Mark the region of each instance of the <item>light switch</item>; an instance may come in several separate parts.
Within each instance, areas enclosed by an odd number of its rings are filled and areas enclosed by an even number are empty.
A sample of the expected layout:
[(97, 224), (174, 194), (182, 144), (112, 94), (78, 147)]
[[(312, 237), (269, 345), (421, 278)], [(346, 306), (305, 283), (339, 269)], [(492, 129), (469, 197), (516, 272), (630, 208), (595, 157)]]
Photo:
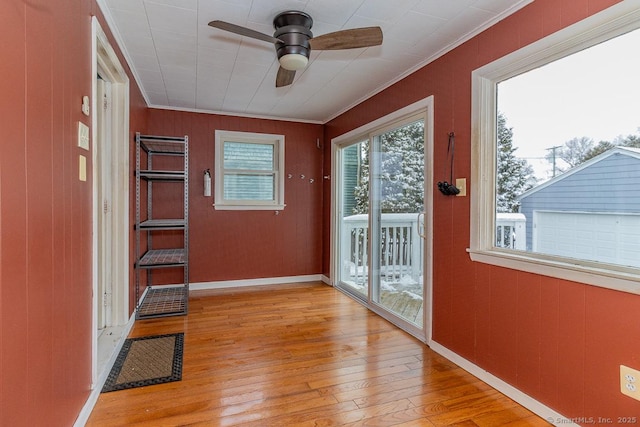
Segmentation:
[(77, 143), (78, 147), (82, 148), (86, 150), (89, 150), (89, 127), (82, 122), (78, 121), (78, 138)]
[(79, 155), (79, 180), (82, 181), (86, 181), (86, 157), (82, 155)]
[(461, 191), (455, 196), (466, 196), (466, 178), (457, 178), (456, 181), (455, 186)]

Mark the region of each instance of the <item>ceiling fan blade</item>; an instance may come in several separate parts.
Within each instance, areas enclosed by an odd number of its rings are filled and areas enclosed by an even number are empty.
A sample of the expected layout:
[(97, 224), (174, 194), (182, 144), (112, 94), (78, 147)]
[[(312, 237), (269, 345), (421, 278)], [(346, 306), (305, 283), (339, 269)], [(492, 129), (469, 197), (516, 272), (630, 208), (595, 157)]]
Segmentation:
[(380, 27), (361, 27), (363, 28), (348, 29), (325, 34), (313, 38), (309, 41), (311, 46), (312, 50), (331, 50), (348, 49), (375, 46), (382, 44), (383, 36), (382, 31)]
[(272, 43), (283, 42), (276, 38), (266, 34), (241, 26), (230, 23), (223, 21), (215, 20), (208, 23), (209, 26), (244, 36)]
[(289, 70), (282, 68), (284, 67), (279, 67), (276, 79), (276, 87), (282, 87), (287, 86), (292, 84), (296, 73), (296, 71)]

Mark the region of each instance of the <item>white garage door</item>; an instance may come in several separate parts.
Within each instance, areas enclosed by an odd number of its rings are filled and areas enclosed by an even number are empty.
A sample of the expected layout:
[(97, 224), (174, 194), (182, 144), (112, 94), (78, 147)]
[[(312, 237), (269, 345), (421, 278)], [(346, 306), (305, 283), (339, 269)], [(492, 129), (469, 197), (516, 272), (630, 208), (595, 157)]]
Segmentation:
[(533, 251), (541, 253), (616, 264), (628, 266), (640, 267), (640, 214), (625, 214), (535, 211), (533, 217)]

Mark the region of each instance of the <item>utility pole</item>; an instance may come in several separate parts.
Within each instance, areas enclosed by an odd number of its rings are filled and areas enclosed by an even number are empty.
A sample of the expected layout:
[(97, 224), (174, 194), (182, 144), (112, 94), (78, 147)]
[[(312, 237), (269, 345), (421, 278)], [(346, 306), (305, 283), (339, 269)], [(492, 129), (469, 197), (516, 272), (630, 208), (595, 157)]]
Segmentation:
[(546, 149), (552, 151), (552, 160), (553, 168), (552, 177), (555, 177), (556, 175), (556, 153), (557, 149), (561, 148), (563, 146), (556, 146)]

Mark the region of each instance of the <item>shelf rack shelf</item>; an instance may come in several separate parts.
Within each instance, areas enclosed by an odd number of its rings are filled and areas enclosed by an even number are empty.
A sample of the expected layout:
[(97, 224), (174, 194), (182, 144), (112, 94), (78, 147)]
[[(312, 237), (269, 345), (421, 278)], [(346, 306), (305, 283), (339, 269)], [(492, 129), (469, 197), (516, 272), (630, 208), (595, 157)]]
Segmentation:
[[(188, 264), (189, 231), (188, 222), (188, 136), (180, 137), (152, 136), (136, 133), (136, 169), (135, 174), (136, 184), (135, 257), (136, 319), (170, 316), (185, 315), (188, 311), (189, 271)], [(183, 194), (183, 218), (156, 218), (153, 213), (154, 195), (154, 183), (182, 183), (181, 190)], [(153, 269), (182, 268), (184, 273), (184, 283), (177, 285), (153, 285)], [(166, 248), (155, 248), (153, 240), (157, 231), (178, 230), (183, 232), (182, 247)], [(158, 167), (154, 168), (154, 160), (160, 156), (169, 156), (181, 159), (182, 170), (166, 170)], [(142, 189), (146, 183), (146, 207), (143, 207)], [(146, 250), (142, 250), (143, 239), (146, 243)], [(143, 285), (143, 273), (147, 279)], [(175, 190), (167, 188), (167, 191)]]

